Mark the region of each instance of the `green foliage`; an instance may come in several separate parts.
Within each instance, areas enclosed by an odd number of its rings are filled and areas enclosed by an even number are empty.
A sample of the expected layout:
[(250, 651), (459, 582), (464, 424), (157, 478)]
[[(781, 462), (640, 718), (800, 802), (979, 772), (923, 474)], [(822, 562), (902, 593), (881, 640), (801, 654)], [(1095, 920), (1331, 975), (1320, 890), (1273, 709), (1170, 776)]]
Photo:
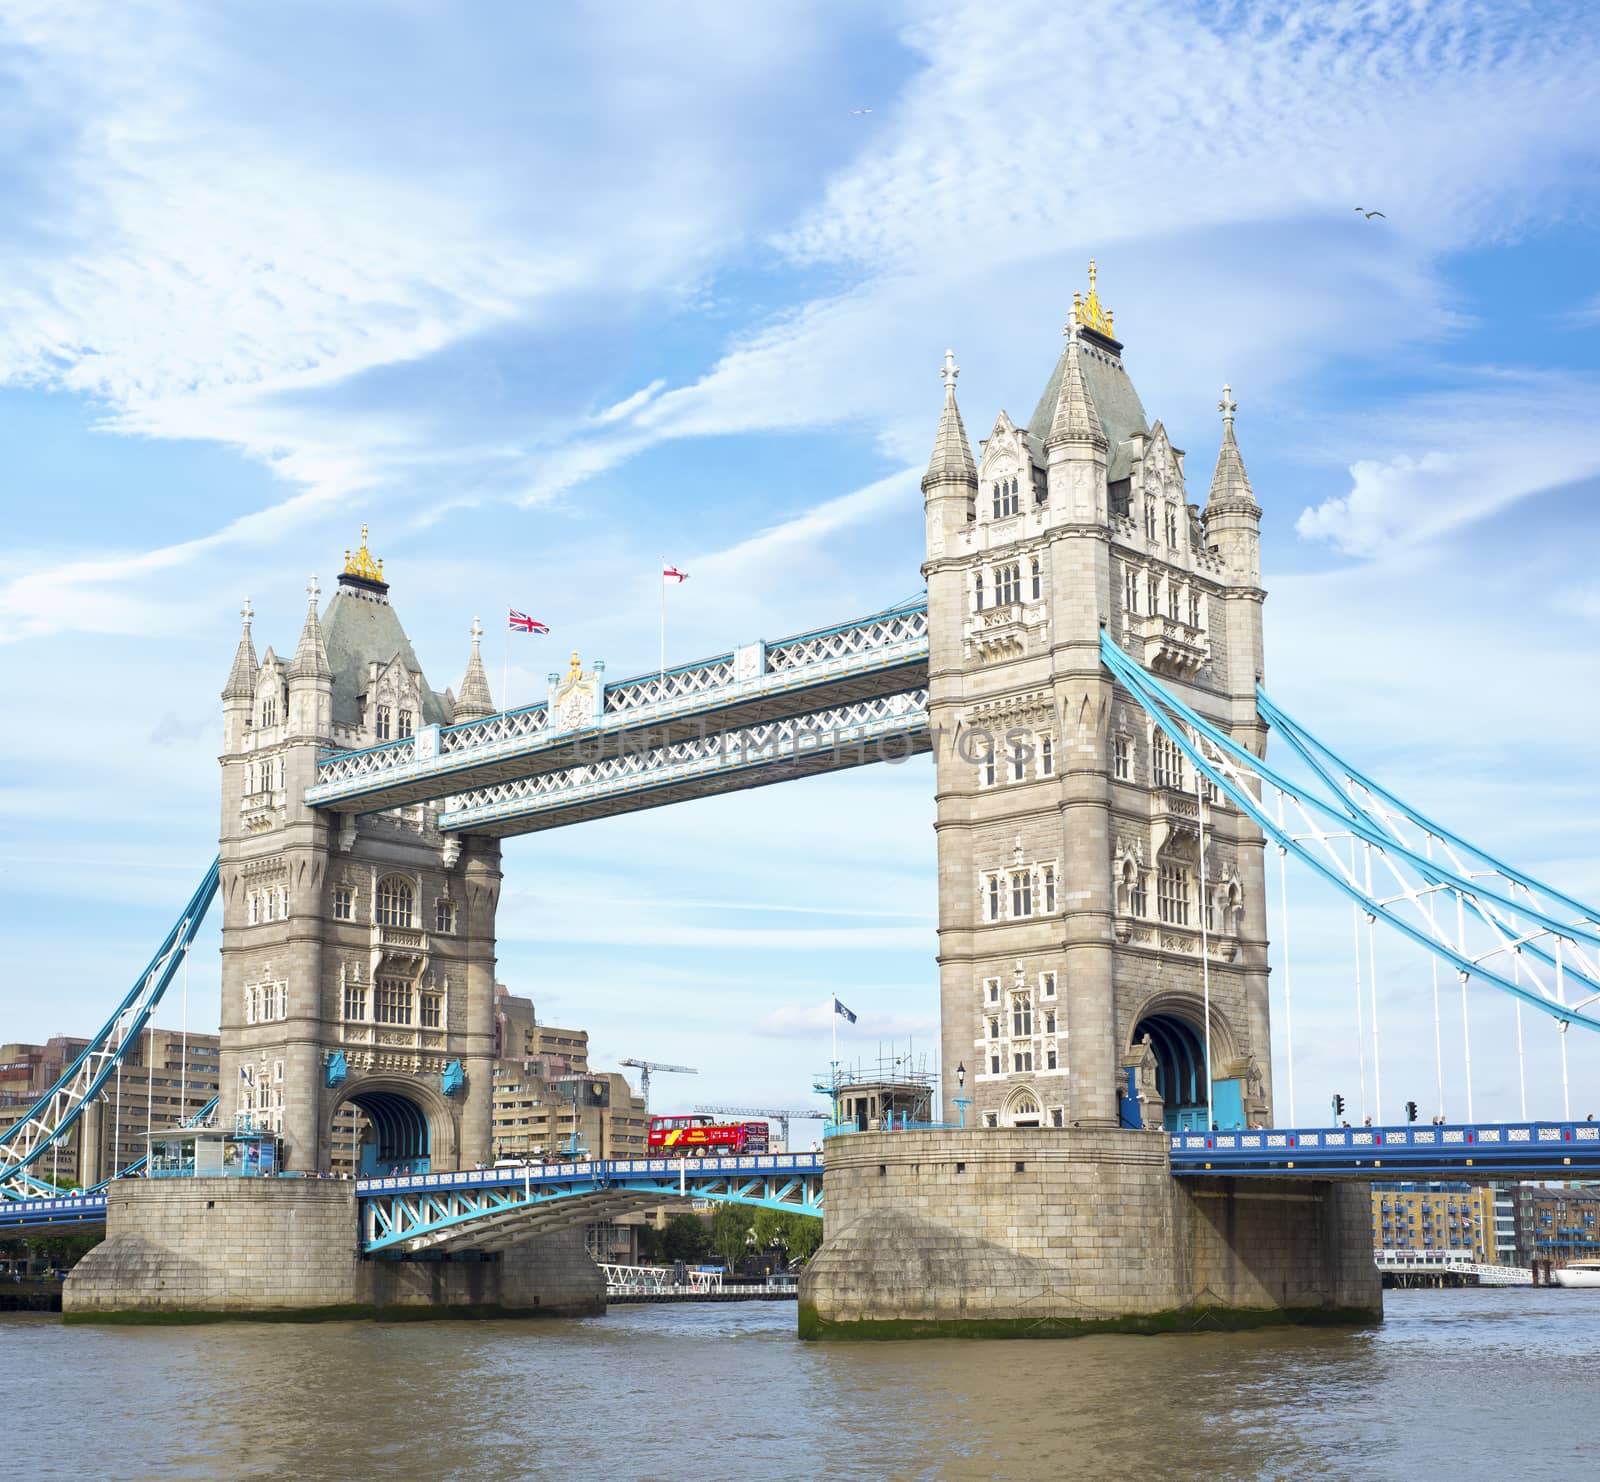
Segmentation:
[(650, 1264), (681, 1262), (696, 1264), (705, 1260), (713, 1252), (711, 1234), (703, 1220), (693, 1214), (683, 1213), (673, 1216), (660, 1232), (648, 1226), (641, 1233), (641, 1257)]
[(748, 1251), (751, 1233), (751, 1211), (737, 1204), (726, 1203), (718, 1205), (713, 1215), (711, 1226), (711, 1241), (716, 1253), (720, 1256), (729, 1272), (736, 1270)]
[(808, 1259), (820, 1245), (822, 1238), (822, 1221), (818, 1218), (797, 1212), (763, 1209), (754, 1211), (753, 1227), (756, 1248), (763, 1251), (775, 1246), (783, 1248), (789, 1263), (801, 1263)]

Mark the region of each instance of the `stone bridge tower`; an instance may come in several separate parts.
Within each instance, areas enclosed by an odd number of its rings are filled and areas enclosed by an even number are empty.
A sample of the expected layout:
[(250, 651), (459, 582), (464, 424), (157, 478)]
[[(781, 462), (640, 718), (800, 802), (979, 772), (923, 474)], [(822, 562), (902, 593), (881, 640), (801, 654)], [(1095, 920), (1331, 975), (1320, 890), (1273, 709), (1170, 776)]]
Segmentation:
[(1224, 389), (1221, 453), (1204, 510), (1187, 502), (1183, 454), (1144, 412), (1090, 269), (1088, 297), (1077, 294), (1064, 350), (1026, 427), (1001, 412), (975, 463), (956, 404), (954, 357), (946, 354), (944, 407), (924, 487), (930, 620), (930, 712), (936, 744), (943, 1061), (947, 1098), (955, 1093), (959, 1065), (978, 1126), (1128, 1126), (1129, 1070), (1145, 1126), (1200, 1126), (1210, 1112), (1223, 1127), (1270, 1117), (1270, 1052), (1262, 839), (1222, 800), (1197, 794), (1195, 772), (1110, 677), (1098, 658), (1102, 630), (1202, 712), (1259, 752), (1266, 742), (1253, 699), (1262, 661), (1259, 511), (1233, 437), (1234, 402)]
[(334, 597), (319, 617), (316, 578), (293, 659), (285, 663), (270, 647), (258, 663), (245, 603), (244, 628), (223, 695), (224, 729), (220, 839), (223, 916), (220, 1113), (225, 1123), (241, 1115), (281, 1133), (285, 1167), (306, 1171), (328, 1169), (336, 1120), (347, 1136), (360, 1110), (365, 1165), (452, 1168), (490, 1160), (495, 919), (501, 876), (498, 840), (442, 837), (431, 804), (342, 819), (308, 807), (302, 800), (322, 753), (400, 741), (424, 725), (480, 718), (494, 712), (474, 627), (471, 657), (459, 697), (431, 690), (392, 605), (381, 565), (368, 552), (364, 527), (360, 551), (347, 557)]

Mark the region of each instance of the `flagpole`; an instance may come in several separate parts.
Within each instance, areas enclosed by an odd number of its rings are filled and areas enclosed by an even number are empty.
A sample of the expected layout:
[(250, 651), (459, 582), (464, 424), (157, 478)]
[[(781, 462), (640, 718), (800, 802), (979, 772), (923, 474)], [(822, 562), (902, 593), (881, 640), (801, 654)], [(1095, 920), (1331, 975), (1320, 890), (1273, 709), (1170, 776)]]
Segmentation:
[(666, 563), (663, 557), (658, 577), (660, 608), (660, 658), (658, 680), (664, 686), (665, 652), (665, 573)]
[(509, 616), (503, 631), (503, 656), (501, 709), (506, 712), (510, 709), (508, 680), (510, 623)]

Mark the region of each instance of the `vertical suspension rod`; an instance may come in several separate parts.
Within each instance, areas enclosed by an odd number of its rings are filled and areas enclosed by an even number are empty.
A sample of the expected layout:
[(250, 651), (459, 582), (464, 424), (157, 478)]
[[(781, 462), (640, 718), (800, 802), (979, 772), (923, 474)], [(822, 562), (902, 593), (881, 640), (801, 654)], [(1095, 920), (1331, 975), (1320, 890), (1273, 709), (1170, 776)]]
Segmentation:
[[(1299, 1125), (1296, 1115), (1295, 1101), (1294, 1052), (1292, 1008), (1292, 972), (1290, 950), (1290, 923), (1287, 895), (1287, 848), (1281, 844), (1278, 848), (1280, 859), (1280, 890), (1285, 986), (1285, 1006), (1289, 1115), (1288, 1126), (1295, 1127)], [(1280, 829), (1284, 823), (1284, 799), (1281, 790), (1278, 795), (1278, 812)]]
[[(1356, 902), (1352, 901), (1353, 954), (1354, 970), (1354, 990), (1356, 1017), (1361, 1115), (1365, 1118), (1367, 1113), (1364, 1010), (1362, 1000), (1360, 922), (1361, 912)], [(1350, 840), (1350, 871), (1352, 883), (1356, 877), (1355, 837), (1352, 833)]]
[[(1367, 935), (1374, 1087), (1373, 1120), (1375, 1125), (1382, 1125), (1381, 1102), (1381, 1073), (1379, 1059), (1379, 1039), (1375, 953), (1375, 916), (1370, 910), (1367, 914)], [(1372, 898), (1371, 844), (1364, 844), (1365, 881), (1368, 898)]]

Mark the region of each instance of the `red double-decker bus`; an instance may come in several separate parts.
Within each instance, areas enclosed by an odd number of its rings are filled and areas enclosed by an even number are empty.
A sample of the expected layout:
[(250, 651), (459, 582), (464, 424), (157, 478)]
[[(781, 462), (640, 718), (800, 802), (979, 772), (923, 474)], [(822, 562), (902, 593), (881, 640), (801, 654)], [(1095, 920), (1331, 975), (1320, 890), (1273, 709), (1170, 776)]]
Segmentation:
[(660, 1157), (690, 1157), (723, 1156), (767, 1152), (769, 1148), (769, 1125), (764, 1121), (721, 1123), (704, 1114), (689, 1115), (651, 1117), (648, 1129), (647, 1146), (650, 1155)]

